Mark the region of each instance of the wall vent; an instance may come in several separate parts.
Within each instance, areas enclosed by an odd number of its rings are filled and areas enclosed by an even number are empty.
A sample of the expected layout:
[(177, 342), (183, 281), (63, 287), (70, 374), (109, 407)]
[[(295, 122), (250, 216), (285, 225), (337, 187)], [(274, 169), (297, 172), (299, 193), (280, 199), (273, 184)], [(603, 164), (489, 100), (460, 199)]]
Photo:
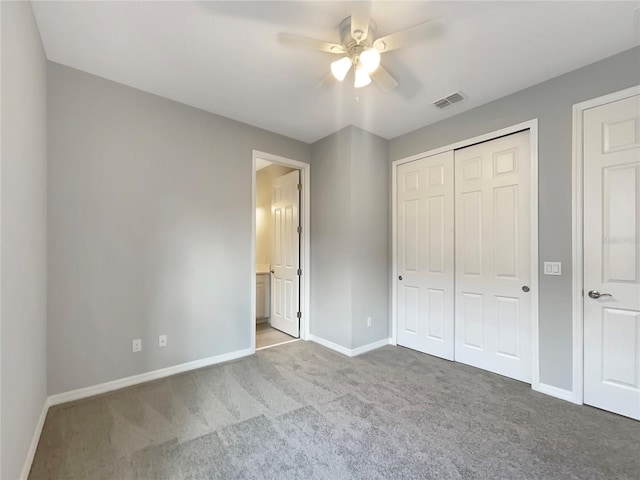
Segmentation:
[(434, 102), (433, 101), (433, 105), (440, 109), (445, 108), (454, 103), (460, 102), (465, 98), (461, 92), (456, 92)]

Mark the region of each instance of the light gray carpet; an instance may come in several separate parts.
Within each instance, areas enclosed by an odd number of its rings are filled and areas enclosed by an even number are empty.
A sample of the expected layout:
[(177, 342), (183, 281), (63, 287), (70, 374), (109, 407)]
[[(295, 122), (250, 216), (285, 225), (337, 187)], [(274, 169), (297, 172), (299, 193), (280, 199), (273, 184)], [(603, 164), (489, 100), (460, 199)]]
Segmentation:
[(351, 359), (309, 342), (296, 342), (265, 350), (251, 357), (50, 409), (29, 478), (97, 479), (101, 478), (269, 479), (636, 479), (640, 478), (640, 423), (586, 406), (577, 406), (532, 391), (527, 385), (463, 365), (452, 363), (399, 347), (388, 347)]

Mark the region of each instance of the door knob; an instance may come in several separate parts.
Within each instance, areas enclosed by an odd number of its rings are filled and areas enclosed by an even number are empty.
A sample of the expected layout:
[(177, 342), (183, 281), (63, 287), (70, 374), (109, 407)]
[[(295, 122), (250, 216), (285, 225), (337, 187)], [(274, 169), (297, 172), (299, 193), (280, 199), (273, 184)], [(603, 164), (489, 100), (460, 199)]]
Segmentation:
[(398, 278), (400, 281), (404, 278), (400, 275)]
[(522, 291), (526, 293), (530, 291), (530, 288), (529, 287), (525, 285), (526, 286), (522, 286)]
[(271, 275), (272, 274), (275, 274), (275, 271), (274, 270), (270, 270)]
[(595, 290), (592, 290), (588, 292), (588, 296), (593, 299), (597, 299), (603, 297), (612, 297), (612, 295), (607, 293), (601, 293)]

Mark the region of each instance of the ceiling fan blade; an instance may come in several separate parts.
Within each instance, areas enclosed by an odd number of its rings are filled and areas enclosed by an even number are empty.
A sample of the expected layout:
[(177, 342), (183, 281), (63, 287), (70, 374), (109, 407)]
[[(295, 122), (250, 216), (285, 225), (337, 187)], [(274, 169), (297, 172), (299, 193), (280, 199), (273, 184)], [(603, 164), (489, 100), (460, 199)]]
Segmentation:
[(378, 66), (373, 72), (369, 74), (374, 83), (380, 87), (383, 91), (388, 92), (394, 89), (398, 86), (398, 83), (392, 75), (386, 70), (382, 66)]
[(379, 38), (375, 40), (374, 45), (381, 53), (411, 45), (428, 39), (440, 33), (443, 27), (446, 22), (444, 16), (415, 26), (408, 29)]
[(345, 52), (344, 48), (340, 45), (335, 43), (318, 40), (285, 33), (278, 33), (278, 39), (280, 42), (293, 47), (316, 50), (336, 54), (344, 54)]
[(367, 37), (370, 20), (371, 6), (371, 0), (365, 0), (361, 1), (352, 1), (351, 28), (351, 37), (359, 43)]

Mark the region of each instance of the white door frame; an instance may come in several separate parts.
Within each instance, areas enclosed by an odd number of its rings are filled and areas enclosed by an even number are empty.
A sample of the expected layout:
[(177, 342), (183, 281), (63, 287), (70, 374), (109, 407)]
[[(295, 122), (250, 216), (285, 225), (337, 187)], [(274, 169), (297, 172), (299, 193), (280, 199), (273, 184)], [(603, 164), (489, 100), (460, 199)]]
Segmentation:
[(573, 334), (572, 347), (573, 352), (572, 357), (572, 391), (571, 402), (578, 404), (583, 404), (584, 392), (584, 349), (583, 326), (584, 319), (583, 302), (583, 212), (583, 112), (588, 109), (600, 106), (640, 94), (640, 85), (599, 97), (573, 105), (572, 162), (572, 262), (573, 266), (572, 291), (573, 302), (572, 329)]
[(251, 349), (254, 354), (256, 350), (256, 253), (256, 210), (255, 206), (256, 198), (256, 159), (261, 159), (300, 170), (302, 189), (301, 221), (302, 227), (302, 235), (300, 265), (302, 272), (300, 280), (300, 301), (302, 318), (300, 320), (300, 339), (306, 340), (309, 334), (310, 318), (310, 195), (310, 164), (264, 152), (252, 150), (252, 202), (251, 227), (252, 231), (251, 244), (251, 324)]
[(539, 374), (538, 325), (539, 318), (538, 309), (539, 303), (538, 258), (538, 119), (532, 119), (506, 128), (407, 157), (392, 162), (392, 186), (391, 190), (392, 220), (392, 267), (391, 290), (391, 336), (390, 343), (397, 346), (397, 320), (396, 316), (397, 304), (397, 249), (396, 241), (397, 231), (396, 196), (397, 169), (399, 165), (448, 151), (462, 148), (528, 129), (530, 132), (531, 180), (531, 285), (532, 353), (532, 389), (539, 390)]

